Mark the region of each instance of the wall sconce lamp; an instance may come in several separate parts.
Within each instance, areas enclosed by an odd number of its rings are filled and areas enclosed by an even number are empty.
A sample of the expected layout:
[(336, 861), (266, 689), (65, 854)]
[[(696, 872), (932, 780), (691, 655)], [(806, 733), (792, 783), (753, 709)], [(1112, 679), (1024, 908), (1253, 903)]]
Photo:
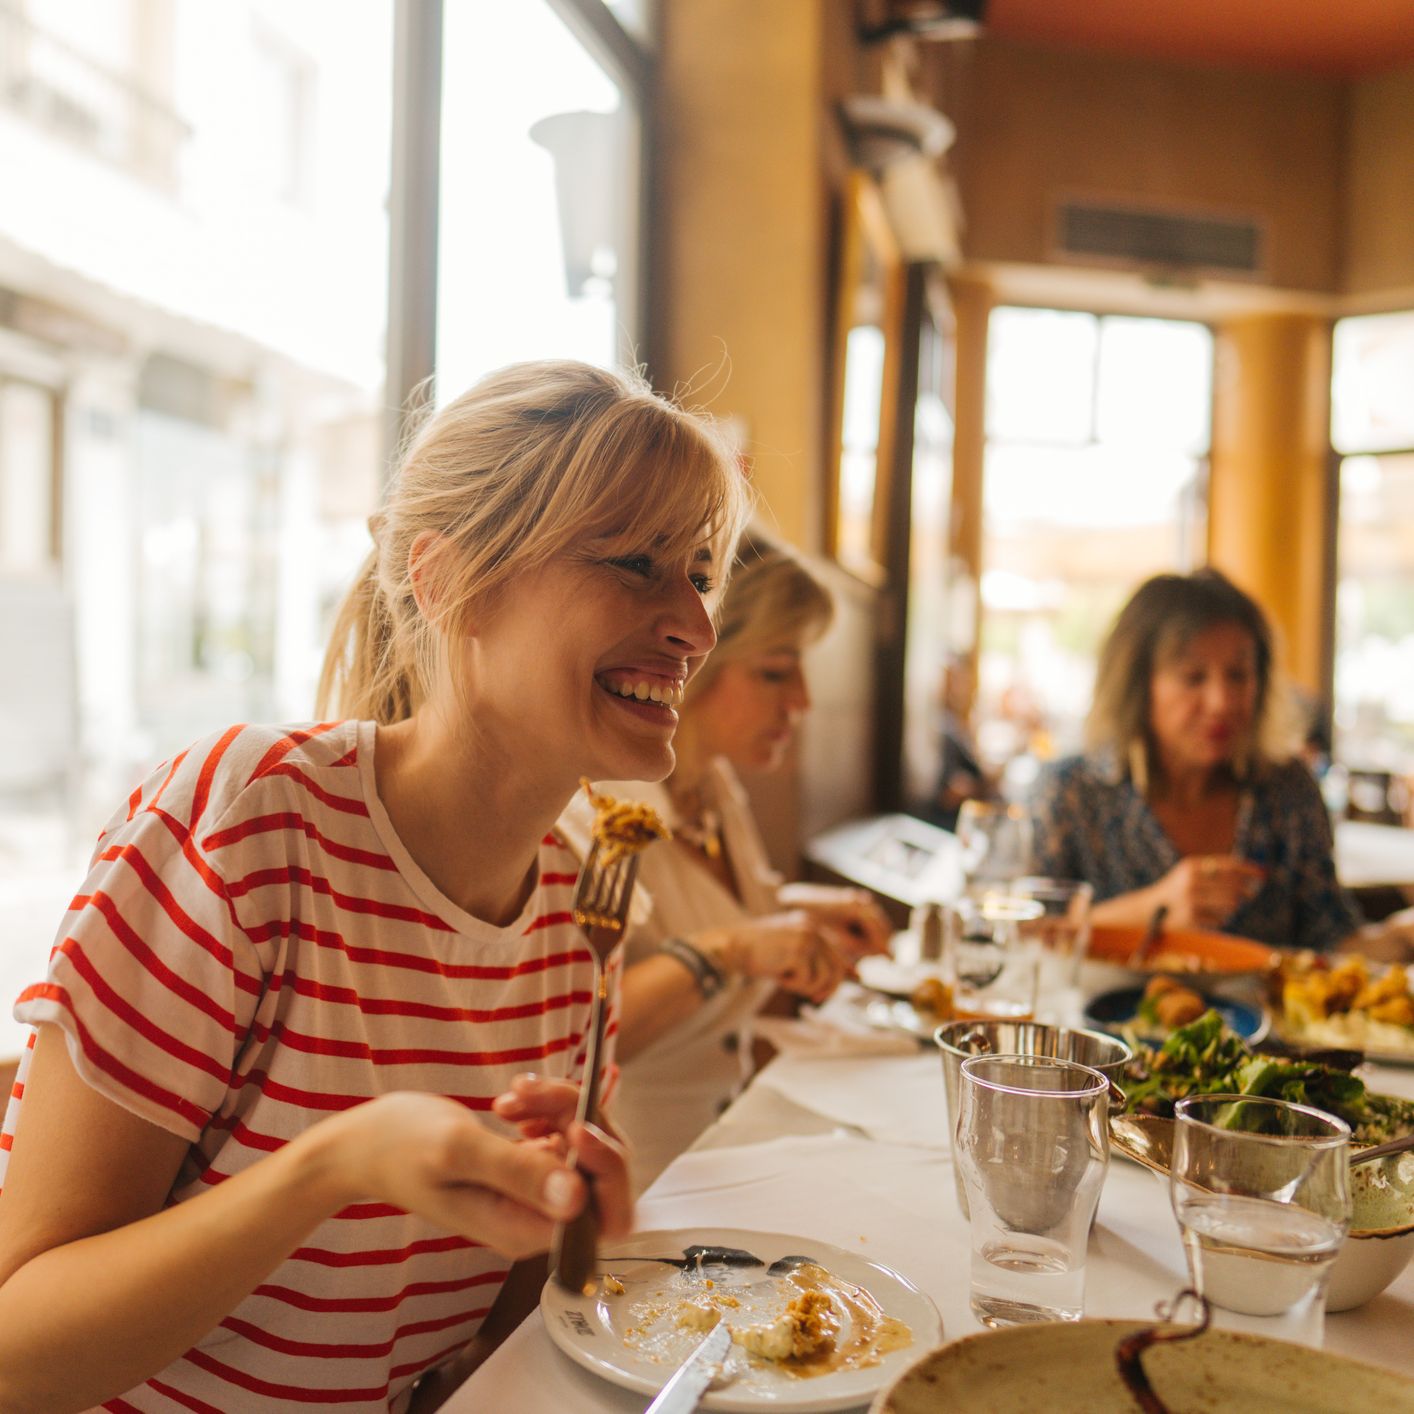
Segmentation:
[(981, 29), (988, 0), (890, 0), (887, 18), (873, 24), (861, 24), (857, 31), (862, 44), (871, 45), (885, 41), (900, 35), (909, 35), (926, 40), (949, 40), (974, 37)]

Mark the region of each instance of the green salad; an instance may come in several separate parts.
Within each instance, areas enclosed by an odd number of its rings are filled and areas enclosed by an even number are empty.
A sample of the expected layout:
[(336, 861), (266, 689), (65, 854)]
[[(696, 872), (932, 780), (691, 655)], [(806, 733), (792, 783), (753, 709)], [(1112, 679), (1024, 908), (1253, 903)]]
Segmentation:
[(1126, 1110), (1172, 1118), (1174, 1102), (1187, 1096), (1220, 1093), (1267, 1097), (1308, 1105), (1346, 1120), (1357, 1143), (1377, 1143), (1414, 1130), (1414, 1102), (1370, 1093), (1360, 1079), (1345, 1071), (1308, 1061), (1287, 1059), (1254, 1053), (1243, 1040), (1228, 1030), (1217, 1012), (1210, 1010), (1193, 1022), (1174, 1031), (1159, 1048), (1139, 1045), (1125, 1075)]

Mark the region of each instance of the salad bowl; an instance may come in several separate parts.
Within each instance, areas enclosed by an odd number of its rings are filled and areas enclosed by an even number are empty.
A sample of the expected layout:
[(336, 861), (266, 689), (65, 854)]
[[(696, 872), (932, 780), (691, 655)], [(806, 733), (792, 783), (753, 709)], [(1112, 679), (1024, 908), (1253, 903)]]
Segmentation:
[[(1188, 1094), (1231, 1093), (1295, 1100), (1334, 1113), (1351, 1125), (1356, 1150), (1414, 1131), (1414, 1102), (1369, 1092), (1359, 1078), (1329, 1066), (1257, 1053), (1223, 1027), (1220, 1016), (1212, 1012), (1176, 1032), (1159, 1049), (1140, 1047), (1125, 1076), (1126, 1106), (1109, 1119), (1113, 1149), (1168, 1180), (1174, 1136), (1173, 1101)], [(1332, 1271), (1326, 1309), (1337, 1312), (1363, 1304), (1391, 1284), (1414, 1254), (1414, 1150), (1351, 1166), (1352, 1227)]]

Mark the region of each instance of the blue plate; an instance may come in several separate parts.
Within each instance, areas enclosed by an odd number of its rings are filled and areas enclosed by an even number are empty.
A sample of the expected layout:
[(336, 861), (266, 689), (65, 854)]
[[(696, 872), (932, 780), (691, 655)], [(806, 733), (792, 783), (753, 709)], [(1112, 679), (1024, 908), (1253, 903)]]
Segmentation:
[[(1088, 1003), (1083, 1014), (1084, 1024), (1117, 1036), (1136, 1020), (1138, 1009), (1143, 997), (1143, 988), (1134, 987), (1115, 990), (1098, 995)], [(1264, 1009), (1240, 1001), (1199, 992), (1208, 1006), (1220, 1014), (1228, 1028), (1250, 1044), (1258, 1042), (1266, 1035), (1270, 1020)], [(1135, 1030), (1141, 1039), (1152, 1044), (1160, 1044), (1168, 1032), (1137, 1025)]]

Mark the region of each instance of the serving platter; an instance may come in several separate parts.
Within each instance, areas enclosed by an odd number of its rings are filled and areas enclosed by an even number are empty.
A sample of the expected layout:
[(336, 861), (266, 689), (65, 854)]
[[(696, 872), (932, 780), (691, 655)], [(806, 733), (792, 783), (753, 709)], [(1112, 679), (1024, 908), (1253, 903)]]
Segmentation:
[(1279, 1013), (1272, 1020), (1271, 1035), (1290, 1046), (1308, 1048), (1314, 1047), (1347, 1048), (1362, 1052), (1366, 1061), (1402, 1068), (1414, 1068), (1414, 1042), (1410, 1049), (1396, 1050), (1369, 1044), (1358, 1031), (1333, 1028), (1302, 1028), (1286, 1025)]
[[(1298, 1046), (1347, 1048), (1362, 1051), (1367, 1059), (1395, 1066), (1414, 1067), (1414, 1026), (1407, 1019), (1414, 1011), (1414, 992), (1405, 966), (1380, 966), (1356, 954), (1332, 957), (1305, 952), (1284, 960), (1271, 988), (1274, 1026), (1282, 1040)], [(1376, 1006), (1403, 1007), (1402, 1018), (1374, 1015)]]
[(1132, 978), (1161, 974), (1173, 975), (1189, 983), (1222, 982), (1264, 976), (1275, 969), (1280, 955), (1272, 948), (1253, 940), (1211, 930), (1173, 928), (1164, 930), (1154, 951), (1141, 967), (1133, 967), (1130, 960), (1148, 931), (1140, 926), (1093, 925), (1086, 960), (1087, 965), (1102, 964), (1125, 970)]
[[(645, 1395), (656, 1394), (701, 1339), (703, 1329), (675, 1328), (672, 1310), (702, 1294), (704, 1281), (712, 1281), (719, 1296), (724, 1288), (757, 1318), (769, 1318), (772, 1293), (766, 1289), (769, 1269), (805, 1256), (838, 1279), (868, 1291), (888, 1318), (905, 1323), (912, 1337), (908, 1345), (880, 1355), (878, 1363), (806, 1377), (774, 1362), (750, 1360), (739, 1344), (733, 1344), (722, 1375), (702, 1400), (703, 1409), (750, 1412), (786, 1410), (801, 1414), (861, 1407), (917, 1357), (942, 1338), (941, 1320), (934, 1303), (903, 1275), (854, 1253), (804, 1236), (715, 1228), (644, 1232), (604, 1246), (597, 1266), (599, 1276), (585, 1293), (568, 1293), (552, 1281), (542, 1291), (541, 1315), (550, 1338), (569, 1358), (602, 1378)], [(696, 1249), (725, 1250), (756, 1259), (756, 1265), (695, 1263), (691, 1255)], [(842, 1338), (850, 1334), (848, 1314)]]

